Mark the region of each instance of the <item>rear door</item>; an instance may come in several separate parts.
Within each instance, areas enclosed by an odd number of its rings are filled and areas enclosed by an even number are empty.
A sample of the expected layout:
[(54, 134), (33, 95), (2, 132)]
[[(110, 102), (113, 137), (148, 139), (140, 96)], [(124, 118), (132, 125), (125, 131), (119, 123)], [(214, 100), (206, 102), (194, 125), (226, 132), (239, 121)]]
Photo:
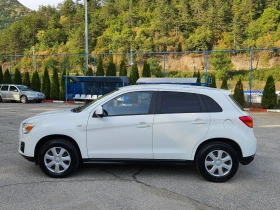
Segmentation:
[(2, 85), (1, 90), (1, 96), (3, 100), (8, 100), (8, 91), (9, 85)]
[(153, 151), (155, 159), (166, 159), (189, 160), (191, 159), (193, 149), (197, 142), (204, 138), (207, 134), (210, 122), (210, 118), (200, 97), (195, 92), (183, 92), (162, 91), (159, 94), (153, 128)]

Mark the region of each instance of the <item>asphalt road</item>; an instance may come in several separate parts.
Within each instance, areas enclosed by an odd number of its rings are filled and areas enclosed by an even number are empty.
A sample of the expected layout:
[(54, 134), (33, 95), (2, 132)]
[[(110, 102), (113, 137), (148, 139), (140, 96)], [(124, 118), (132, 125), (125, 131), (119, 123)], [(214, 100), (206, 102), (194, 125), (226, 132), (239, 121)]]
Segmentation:
[(43, 174), (38, 166), (27, 161), (18, 154), (18, 131), (20, 122), (26, 118), (41, 112), (74, 106), (59, 104), (35, 104), (1, 103), (0, 108), (0, 209), (64, 209), (125, 209), (129, 210), (138, 209), (172, 209), (176, 210), (183, 209), (271, 209), (280, 209), (280, 114), (268, 113), (250, 113), (253, 117), (255, 126), (255, 134), (258, 140), (258, 148), (255, 160), (248, 166), (240, 166), (239, 170), (233, 179), (228, 182), (218, 184), (205, 181), (193, 166), (174, 166), (90, 165), (83, 166), (74, 174), (70, 177), (65, 179), (52, 179)]

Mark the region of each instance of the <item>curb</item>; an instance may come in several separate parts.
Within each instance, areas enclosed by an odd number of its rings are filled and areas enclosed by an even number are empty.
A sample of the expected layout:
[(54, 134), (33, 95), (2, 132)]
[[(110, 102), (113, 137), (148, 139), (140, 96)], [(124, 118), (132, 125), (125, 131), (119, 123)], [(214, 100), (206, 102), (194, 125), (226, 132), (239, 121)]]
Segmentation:
[(42, 102), (47, 103), (58, 103), (73, 104), (84, 104), (84, 102), (80, 101), (67, 101), (53, 100), (45, 100)]
[(278, 109), (268, 109), (254, 108), (244, 108), (245, 111), (254, 112), (267, 112), (280, 113), (280, 110)]

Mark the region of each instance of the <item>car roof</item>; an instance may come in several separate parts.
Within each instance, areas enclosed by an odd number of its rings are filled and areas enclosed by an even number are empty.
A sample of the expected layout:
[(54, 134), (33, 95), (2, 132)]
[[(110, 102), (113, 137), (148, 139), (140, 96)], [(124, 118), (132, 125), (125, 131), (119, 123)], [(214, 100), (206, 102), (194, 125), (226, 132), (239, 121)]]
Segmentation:
[(231, 93), (229, 90), (226, 90), (214, 88), (202, 86), (187, 85), (169, 84), (146, 84), (144, 85), (136, 85), (126, 86), (119, 89), (124, 90), (130, 90), (149, 89), (161, 89), (172, 90), (176, 91), (183, 90), (196, 91), (200, 92), (217, 91), (222, 92), (228, 95)]

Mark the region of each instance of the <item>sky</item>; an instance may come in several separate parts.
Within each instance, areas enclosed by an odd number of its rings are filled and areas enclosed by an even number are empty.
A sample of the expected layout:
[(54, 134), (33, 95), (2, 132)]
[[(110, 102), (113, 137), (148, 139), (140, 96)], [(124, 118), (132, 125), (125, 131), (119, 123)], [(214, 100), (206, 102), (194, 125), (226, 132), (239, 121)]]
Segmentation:
[(20, 3), (29, 8), (33, 10), (38, 10), (39, 6), (42, 5), (47, 6), (45, 5), (57, 6), (57, 4), (63, 2), (63, 0), (18, 0)]

